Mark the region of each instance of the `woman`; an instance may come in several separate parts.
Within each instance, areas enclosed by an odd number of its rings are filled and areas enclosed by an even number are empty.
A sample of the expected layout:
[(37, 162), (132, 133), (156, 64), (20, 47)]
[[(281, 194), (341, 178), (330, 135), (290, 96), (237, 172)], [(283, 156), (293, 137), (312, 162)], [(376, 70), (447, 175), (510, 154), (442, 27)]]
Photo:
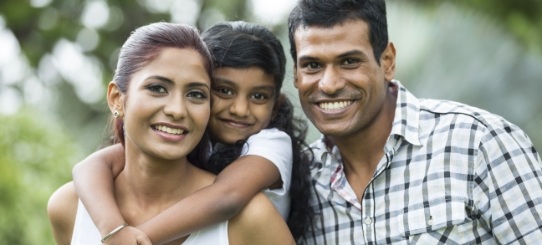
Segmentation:
[[(229, 219), (245, 206), (251, 198), (262, 190), (288, 222), (289, 227), (295, 238), (299, 237), (311, 222), (312, 211), (308, 206), (309, 185), (308, 180), (308, 166), (309, 156), (301, 153), (306, 132), (306, 122), (294, 118), (293, 107), (289, 100), (280, 92), (285, 74), (285, 66), (286, 60), (282, 45), (272, 32), (261, 25), (239, 21), (218, 23), (203, 32), (202, 36), (211, 53), (215, 70), (213, 86), (213, 102), (209, 129), (214, 147), (207, 169), (219, 174), (215, 183), (208, 188), (197, 192), (151, 220), (138, 227), (150, 237), (155, 245), (171, 239), (189, 234), (193, 231), (214, 223)], [(120, 146), (104, 148), (75, 166), (74, 171), (74, 179), (82, 200), (87, 206), (91, 215), (103, 232), (107, 232), (123, 222), (110, 193), (103, 193), (112, 188), (110, 182), (123, 166), (123, 152)], [(124, 230), (115, 236), (112, 241), (134, 244), (138, 241), (136, 231)], [(102, 200), (98, 204), (95, 200)]]
[[(155, 23), (137, 29), (128, 39), (121, 50), (114, 79), (109, 85), (107, 98), (110, 109), (115, 117), (117, 137), (124, 147), (125, 167), (114, 180), (114, 196), (122, 217), (128, 225), (135, 226), (145, 222), (189, 195), (212, 184), (215, 180), (215, 176), (193, 165), (203, 166), (209, 140), (202, 140), (210, 116), (211, 78), (212, 68), (210, 56), (196, 30), (190, 26), (179, 24)], [(293, 240), (284, 221), (268, 199), (258, 194), (241, 212), (229, 221), (222, 222), (172, 241), (171, 244), (207, 244), (210, 240), (214, 244), (292, 244)], [(68, 183), (55, 192), (50, 198), (48, 211), (57, 244), (96, 244), (102, 240), (106, 241), (127, 226), (121, 225), (105, 234), (99, 232), (78, 198), (72, 183)]]

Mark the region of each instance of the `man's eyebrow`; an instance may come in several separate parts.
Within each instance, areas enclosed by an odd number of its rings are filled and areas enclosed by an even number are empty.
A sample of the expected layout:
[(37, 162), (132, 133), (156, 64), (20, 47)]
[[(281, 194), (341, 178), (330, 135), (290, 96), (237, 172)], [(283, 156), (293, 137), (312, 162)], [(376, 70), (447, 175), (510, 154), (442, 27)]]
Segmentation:
[(348, 51), (339, 55), (338, 58), (344, 58), (350, 56), (361, 56), (365, 57), (367, 56), (366, 53), (359, 50), (350, 50), (352, 51)]
[[(352, 50), (343, 53), (337, 56), (339, 59), (351, 56), (360, 56), (367, 57), (367, 55), (366, 53), (359, 50)], [(315, 61), (320, 60), (316, 57), (315, 57), (308, 55), (302, 55), (304, 56), (299, 56), (298, 60), (299, 62), (306, 61)]]
[(314, 61), (319, 59), (317, 58), (312, 56), (304, 55), (303, 56), (299, 56), (298, 61), (298, 62), (309, 61)]

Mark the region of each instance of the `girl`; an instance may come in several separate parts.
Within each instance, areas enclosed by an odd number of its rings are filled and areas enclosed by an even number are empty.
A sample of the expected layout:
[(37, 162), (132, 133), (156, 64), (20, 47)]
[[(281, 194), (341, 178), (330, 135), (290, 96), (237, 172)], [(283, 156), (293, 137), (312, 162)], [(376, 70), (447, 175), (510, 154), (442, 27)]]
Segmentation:
[[(202, 140), (210, 115), (211, 79), (212, 69), (210, 56), (196, 29), (181, 24), (156, 23), (137, 29), (126, 41), (121, 50), (114, 81), (109, 84), (107, 98), (110, 109), (115, 117), (116, 135), (124, 149), (124, 170), (119, 173), (113, 184), (113, 193), (121, 215), (125, 222), (106, 234), (100, 234), (92, 222), (84, 205), (80, 204), (73, 185), (69, 183), (54, 193), (49, 202), (48, 211), (57, 244), (95, 244), (106, 242), (128, 226), (141, 224), (194, 192), (211, 185), (215, 179), (214, 175), (194, 165), (203, 166), (205, 157), (199, 153), (207, 153), (208, 140)], [(171, 244), (230, 244), (274, 244), (281, 243), (293, 244), (293, 239), (280, 215), (266, 198), (257, 196), (234, 218), (193, 233), (187, 238), (174, 239)]]
[[(213, 148), (209, 163), (204, 166), (219, 174), (214, 184), (193, 194), (159, 215), (138, 227), (148, 235), (153, 244), (157, 244), (190, 234), (195, 230), (233, 217), (254, 195), (263, 190), (286, 220), (294, 237), (299, 237), (310, 223), (311, 211), (308, 205), (308, 163), (310, 155), (301, 154), (307, 125), (302, 121), (293, 119), (293, 105), (280, 91), (285, 72), (285, 55), (279, 40), (265, 27), (244, 22), (218, 23), (201, 34), (211, 53), (215, 69), (213, 88), (213, 103), (209, 127)], [(74, 179), (78, 192), (101, 232), (106, 233), (123, 221), (110, 194), (105, 191), (111, 189), (111, 180), (122, 168), (122, 147), (113, 146), (98, 151), (74, 167)], [(131, 244), (142, 241), (141, 234), (131, 228), (118, 233), (113, 239)], [(290, 197), (296, 198), (292, 203)]]

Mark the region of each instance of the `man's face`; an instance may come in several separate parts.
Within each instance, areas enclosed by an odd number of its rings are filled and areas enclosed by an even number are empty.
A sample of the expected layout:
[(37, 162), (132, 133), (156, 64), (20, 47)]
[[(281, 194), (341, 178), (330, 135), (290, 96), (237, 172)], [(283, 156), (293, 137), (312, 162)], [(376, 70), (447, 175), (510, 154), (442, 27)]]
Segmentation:
[(373, 126), (377, 118), (382, 116), (385, 99), (388, 93), (388, 82), (394, 77), (394, 65), (395, 51), (391, 43), (383, 53), (379, 65), (375, 59), (369, 39), (369, 28), (365, 21), (359, 20), (354, 20), (328, 28), (311, 26), (307, 27), (300, 26), (295, 32), (294, 36), (295, 46), (297, 52), (295, 72), (295, 85), (298, 90), (301, 104), (306, 115), (320, 132), (327, 136), (333, 137), (352, 136), (366, 131)]

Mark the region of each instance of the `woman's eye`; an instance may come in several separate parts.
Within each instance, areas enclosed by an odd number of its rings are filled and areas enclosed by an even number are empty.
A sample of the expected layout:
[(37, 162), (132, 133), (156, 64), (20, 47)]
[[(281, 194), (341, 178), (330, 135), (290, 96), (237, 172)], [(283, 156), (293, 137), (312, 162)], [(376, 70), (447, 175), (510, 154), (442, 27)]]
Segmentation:
[(151, 85), (147, 86), (147, 89), (151, 91), (151, 92), (158, 93), (167, 93), (167, 92), (166, 88), (160, 85)]
[(190, 97), (198, 99), (206, 99), (208, 97), (206, 93), (202, 91), (196, 90), (195, 91), (191, 91), (188, 93), (188, 97)]

